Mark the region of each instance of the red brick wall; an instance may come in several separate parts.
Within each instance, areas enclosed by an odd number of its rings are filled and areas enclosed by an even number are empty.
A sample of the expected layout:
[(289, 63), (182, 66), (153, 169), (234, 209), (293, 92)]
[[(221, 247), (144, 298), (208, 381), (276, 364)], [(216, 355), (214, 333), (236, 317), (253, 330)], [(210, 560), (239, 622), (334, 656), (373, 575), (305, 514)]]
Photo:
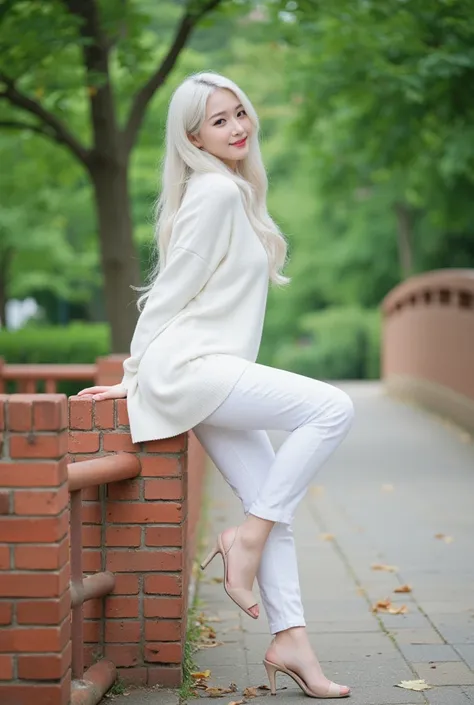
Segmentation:
[(57, 395), (17, 395), (10, 397), (1, 395), (0, 400), (0, 430), (1, 442), (0, 465), (0, 702), (5, 705), (47, 705), (65, 705), (69, 702), (71, 650), (70, 638), (69, 549), (69, 517), (66, 455), (67, 449), (67, 406), (65, 397)]
[(191, 558), (194, 548), (205, 456), (195, 437), (190, 433), (192, 480), (190, 494), (188, 486), (188, 433), (168, 440), (132, 445), (125, 400), (94, 402), (76, 397), (69, 399), (69, 434), (66, 398), (62, 395), (16, 395), (0, 397), (0, 427), (3, 431), (3, 448), (0, 463), (0, 674), (0, 702), (30, 705), (32, 686), (36, 701), (57, 705), (66, 704), (70, 685), (69, 498), (67, 483), (67, 463), (123, 451), (137, 453), (143, 470), (138, 478), (83, 490), (83, 566), (85, 575), (110, 569), (117, 580), (112, 595), (84, 603), (84, 647), (87, 667), (102, 656), (114, 661), (123, 680), (140, 684), (176, 686), (181, 682), (181, 662), (186, 631), (187, 591)]

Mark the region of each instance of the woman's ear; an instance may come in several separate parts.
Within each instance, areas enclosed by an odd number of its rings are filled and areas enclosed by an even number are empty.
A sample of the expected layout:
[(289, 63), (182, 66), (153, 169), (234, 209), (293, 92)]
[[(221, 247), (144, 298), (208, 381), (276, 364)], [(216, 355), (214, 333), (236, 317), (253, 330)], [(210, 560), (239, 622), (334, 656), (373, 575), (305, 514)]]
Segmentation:
[(202, 149), (202, 144), (198, 138), (196, 136), (188, 134), (187, 136), (191, 143), (196, 147), (200, 149)]

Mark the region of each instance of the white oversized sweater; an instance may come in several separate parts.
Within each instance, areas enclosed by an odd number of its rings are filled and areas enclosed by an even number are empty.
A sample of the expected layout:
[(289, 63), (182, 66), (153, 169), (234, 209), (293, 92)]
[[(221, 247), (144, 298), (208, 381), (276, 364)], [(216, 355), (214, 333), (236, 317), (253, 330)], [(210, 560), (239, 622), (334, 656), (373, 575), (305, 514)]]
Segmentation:
[(226, 175), (194, 173), (191, 177), (173, 225), (165, 266), (158, 276), (138, 320), (131, 344), (131, 356), (124, 363), (124, 375), (122, 383), (127, 388), (127, 402), (132, 440), (136, 442), (171, 437), (191, 429), (212, 413), (228, 396), (248, 365), (256, 361), (261, 341), (269, 283), (269, 265), (266, 250), (249, 222), (238, 186)]

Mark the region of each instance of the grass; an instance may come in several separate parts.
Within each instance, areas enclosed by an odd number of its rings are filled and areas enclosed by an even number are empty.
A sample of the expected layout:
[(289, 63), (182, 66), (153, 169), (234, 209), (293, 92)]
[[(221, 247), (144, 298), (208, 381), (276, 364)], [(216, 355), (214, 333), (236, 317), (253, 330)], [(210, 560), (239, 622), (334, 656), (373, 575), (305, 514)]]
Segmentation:
[(200, 624), (197, 619), (197, 608), (194, 604), (189, 612), (186, 639), (184, 648), (183, 665), (183, 680), (179, 690), (180, 702), (185, 701), (191, 697), (195, 697), (193, 689), (194, 683), (191, 674), (199, 669), (194, 660), (194, 654), (196, 651), (196, 646), (201, 633)]

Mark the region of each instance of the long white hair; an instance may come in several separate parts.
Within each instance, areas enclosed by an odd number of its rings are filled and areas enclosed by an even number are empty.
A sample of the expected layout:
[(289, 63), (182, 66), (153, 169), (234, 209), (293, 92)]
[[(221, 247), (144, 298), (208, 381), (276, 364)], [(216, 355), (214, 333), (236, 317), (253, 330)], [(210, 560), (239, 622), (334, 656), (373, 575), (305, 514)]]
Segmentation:
[[(204, 173), (214, 172), (223, 173), (237, 184), (243, 197), (244, 206), (250, 221), (267, 252), (269, 261), (269, 274), (271, 281), (280, 286), (289, 284), (291, 279), (282, 275), (280, 271), (286, 265), (288, 245), (284, 236), (267, 211), (266, 202), (268, 181), (261, 154), (259, 142), (259, 121), (256, 111), (246, 94), (231, 80), (211, 70), (190, 75), (174, 91), (169, 104), (166, 127), (166, 147), (162, 165), (161, 191), (155, 206), (155, 241), (157, 252), (157, 261), (150, 275), (150, 285), (139, 289), (145, 292), (138, 299), (139, 310), (144, 305), (155, 280), (166, 261), (166, 255), (174, 220), (183, 198), (188, 181), (193, 172)], [(238, 161), (235, 172), (218, 158), (192, 144), (187, 135), (197, 135), (205, 119), (207, 100), (216, 89), (228, 89), (234, 93), (245, 109), (253, 127), (249, 142), (248, 157)]]

